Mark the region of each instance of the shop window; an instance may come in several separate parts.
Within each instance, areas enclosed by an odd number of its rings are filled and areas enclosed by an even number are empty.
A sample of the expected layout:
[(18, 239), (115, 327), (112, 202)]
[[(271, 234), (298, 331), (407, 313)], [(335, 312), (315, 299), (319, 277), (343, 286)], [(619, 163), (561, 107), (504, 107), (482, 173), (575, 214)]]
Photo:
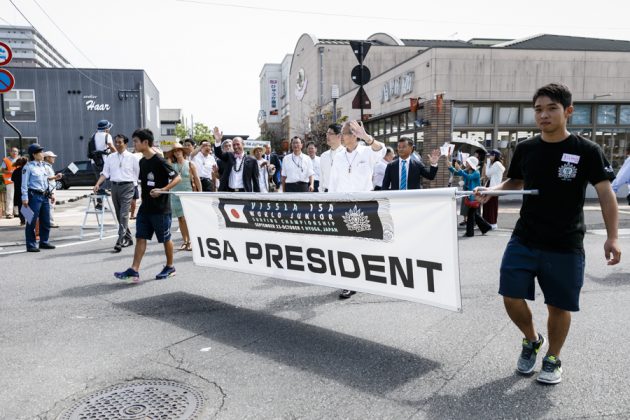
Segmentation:
[(620, 105), (620, 111), (619, 116), (620, 124), (625, 125), (630, 125), (630, 105)]
[(406, 124), (407, 130), (414, 130), (414, 124), (416, 113), (414, 112), (409, 112), (407, 113)]
[(399, 115), (399, 131), (405, 131), (407, 127), (407, 118), (408, 114), (406, 113), (404, 113)]
[(37, 143), (37, 138), (33, 137), (22, 137), (22, 144), (20, 145), (19, 138), (15, 137), (4, 137), (5, 151), (5, 155), (3, 156), (8, 156), (7, 150), (9, 152), (11, 148), (15, 147), (19, 149), (22, 145), (22, 150), (20, 153), (21, 155), (25, 155), (30, 144)]
[(397, 133), (399, 130), (399, 118), (396, 114), (395, 116), (392, 116), (391, 121), (392, 121), (391, 130), (392, 133)]
[(499, 112), (499, 125), (514, 125), (518, 124), (518, 117), (519, 109), (517, 105), (513, 107), (500, 107)]
[(530, 107), (523, 107), (522, 110), (522, 115), (521, 122), (522, 120), (522, 125), (536, 125), (535, 120), (534, 109)]
[(597, 110), (597, 125), (612, 125), (616, 124), (616, 105), (606, 104), (601, 104), (603, 105), (598, 105)]
[(454, 106), (452, 110), (453, 114), (453, 126), (464, 126), (468, 125), (468, 106)]
[(471, 125), (491, 125), (493, 121), (493, 108), (490, 106), (472, 106), (472, 118)]
[(36, 111), (34, 90), (27, 90), (15, 89), (5, 94), (5, 114), (8, 120), (13, 121), (27, 121), (32, 122), (36, 121)]
[(574, 110), (571, 118), (570, 123), (574, 125), (591, 125), (591, 114), (592, 108), (590, 104), (574, 104)]
[(385, 126), (384, 133), (387, 135), (391, 133), (391, 127), (392, 123), (391, 118), (386, 118), (385, 121)]
[(384, 119), (383, 121), (382, 119), (378, 121), (378, 135), (381, 136), (384, 134), (385, 126)]

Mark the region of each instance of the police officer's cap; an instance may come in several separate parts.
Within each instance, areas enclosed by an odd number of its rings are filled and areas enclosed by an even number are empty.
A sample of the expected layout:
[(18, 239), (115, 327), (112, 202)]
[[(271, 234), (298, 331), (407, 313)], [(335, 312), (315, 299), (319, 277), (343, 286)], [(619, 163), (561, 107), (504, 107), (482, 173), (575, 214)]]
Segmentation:
[(28, 150), (28, 154), (31, 155), (40, 152), (44, 150), (43, 147), (36, 143), (29, 145)]

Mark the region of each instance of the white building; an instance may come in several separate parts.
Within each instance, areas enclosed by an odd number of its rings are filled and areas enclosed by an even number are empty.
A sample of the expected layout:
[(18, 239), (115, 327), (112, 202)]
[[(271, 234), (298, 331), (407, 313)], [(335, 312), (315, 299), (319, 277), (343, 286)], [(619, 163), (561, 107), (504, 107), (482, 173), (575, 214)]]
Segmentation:
[(11, 48), (13, 52), (13, 58), (11, 62), (11, 66), (16, 67), (44, 67), (55, 68), (59, 67), (64, 68), (71, 65), (35, 28), (28, 26), (16, 26), (0, 25), (0, 40), (8, 44)]

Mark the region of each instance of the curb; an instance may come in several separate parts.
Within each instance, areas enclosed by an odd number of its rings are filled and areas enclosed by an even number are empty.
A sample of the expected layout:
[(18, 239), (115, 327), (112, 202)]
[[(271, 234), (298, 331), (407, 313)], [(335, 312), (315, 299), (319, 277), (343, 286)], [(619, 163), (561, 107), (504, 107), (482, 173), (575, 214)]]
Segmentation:
[(78, 201), (89, 196), (89, 194), (85, 194), (83, 195), (65, 200), (61, 200), (56, 202), (57, 205), (64, 205), (64, 204)]

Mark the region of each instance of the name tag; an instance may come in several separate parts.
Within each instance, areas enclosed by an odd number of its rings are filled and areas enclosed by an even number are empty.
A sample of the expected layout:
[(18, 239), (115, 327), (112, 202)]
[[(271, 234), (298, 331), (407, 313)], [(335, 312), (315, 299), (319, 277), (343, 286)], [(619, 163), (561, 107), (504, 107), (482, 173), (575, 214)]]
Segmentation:
[(577, 164), (579, 163), (580, 157), (579, 155), (575, 155), (566, 153), (564, 153), (561, 160), (562, 162), (566, 162), (570, 163)]
[(147, 181), (147, 186), (153, 187), (154, 185), (155, 187), (155, 182), (153, 181)]

